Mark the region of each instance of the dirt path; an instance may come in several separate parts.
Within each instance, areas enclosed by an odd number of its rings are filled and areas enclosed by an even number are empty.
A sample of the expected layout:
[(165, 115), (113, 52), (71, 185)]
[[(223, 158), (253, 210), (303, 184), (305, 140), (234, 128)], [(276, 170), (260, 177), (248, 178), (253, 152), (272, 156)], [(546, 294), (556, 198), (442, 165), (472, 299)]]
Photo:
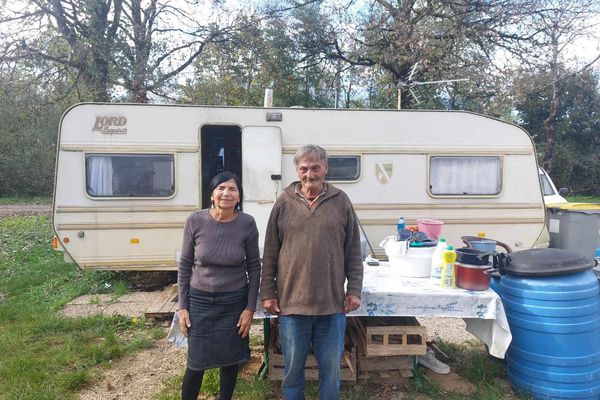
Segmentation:
[(150, 348), (125, 357), (114, 362), (104, 373), (101, 378), (79, 394), (81, 400), (105, 400), (128, 399), (150, 400), (154, 398), (163, 388), (169, 379), (182, 373), (185, 367), (186, 350), (177, 347), (165, 340), (159, 340)]
[(0, 205), (0, 217), (24, 216), (51, 215), (51, 205), (25, 204), (13, 204), (9, 205)]

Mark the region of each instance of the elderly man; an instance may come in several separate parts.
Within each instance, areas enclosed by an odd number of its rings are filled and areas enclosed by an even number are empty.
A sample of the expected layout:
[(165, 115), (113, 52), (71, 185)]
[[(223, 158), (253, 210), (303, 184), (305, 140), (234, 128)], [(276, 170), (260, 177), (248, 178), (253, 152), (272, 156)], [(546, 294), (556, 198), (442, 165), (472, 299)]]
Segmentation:
[[(261, 286), (260, 290), (263, 308), (270, 313), (279, 315), (279, 338), (285, 362), (282, 390), (285, 400), (304, 399), (304, 366), (311, 345), (318, 363), (320, 384), (319, 399), (330, 400), (339, 399), (340, 373), (340, 362), (343, 355), (344, 337), (346, 321), (345, 314), (359, 307), (363, 275), (358, 224), (351, 204), (346, 193), (323, 181), (328, 169), (326, 150), (318, 146), (308, 145), (299, 149), (294, 158), (295, 167), (299, 180), (287, 187), (275, 203), (269, 219), (265, 240)], [(347, 278), (346, 290), (343, 284)]]

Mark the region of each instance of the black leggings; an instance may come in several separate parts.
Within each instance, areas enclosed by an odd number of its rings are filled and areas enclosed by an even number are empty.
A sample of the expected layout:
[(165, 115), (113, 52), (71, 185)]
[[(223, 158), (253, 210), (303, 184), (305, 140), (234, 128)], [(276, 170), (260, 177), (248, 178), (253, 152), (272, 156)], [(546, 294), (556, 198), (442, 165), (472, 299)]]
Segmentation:
[[(201, 388), (204, 372), (205, 371), (194, 371), (187, 368), (184, 375), (182, 385), (182, 400), (197, 400)], [(236, 383), (239, 369), (239, 364), (229, 366), (220, 368), (220, 387), (219, 400), (230, 400), (232, 397)]]

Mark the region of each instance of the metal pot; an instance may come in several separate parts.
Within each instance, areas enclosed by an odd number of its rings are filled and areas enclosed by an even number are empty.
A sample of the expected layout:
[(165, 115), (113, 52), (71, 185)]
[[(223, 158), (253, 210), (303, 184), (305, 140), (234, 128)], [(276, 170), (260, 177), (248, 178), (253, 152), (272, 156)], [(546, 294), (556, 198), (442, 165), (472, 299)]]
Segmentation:
[(456, 282), (456, 286), (460, 288), (471, 290), (486, 290), (489, 288), (490, 284), (491, 273), (493, 269), (490, 264), (484, 265), (474, 265), (459, 263), (455, 263)]
[(459, 248), (455, 250), (457, 255), (457, 262), (463, 264), (467, 264), (477, 266), (487, 266), (489, 263), (489, 256), (493, 254), (471, 248)]

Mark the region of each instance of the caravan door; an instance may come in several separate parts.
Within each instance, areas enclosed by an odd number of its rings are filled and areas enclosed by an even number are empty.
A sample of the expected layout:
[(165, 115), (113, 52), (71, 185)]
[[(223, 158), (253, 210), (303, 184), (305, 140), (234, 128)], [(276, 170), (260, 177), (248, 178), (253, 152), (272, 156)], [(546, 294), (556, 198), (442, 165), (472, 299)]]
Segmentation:
[(255, 220), (260, 234), (259, 243), (261, 247), (261, 252), (268, 219), (274, 203), (281, 190), (282, 140), (281, 130), (277, 127), (245, 127), (242, 131), (242, 180), (244, 192), (243, 211), (253, 216)]

